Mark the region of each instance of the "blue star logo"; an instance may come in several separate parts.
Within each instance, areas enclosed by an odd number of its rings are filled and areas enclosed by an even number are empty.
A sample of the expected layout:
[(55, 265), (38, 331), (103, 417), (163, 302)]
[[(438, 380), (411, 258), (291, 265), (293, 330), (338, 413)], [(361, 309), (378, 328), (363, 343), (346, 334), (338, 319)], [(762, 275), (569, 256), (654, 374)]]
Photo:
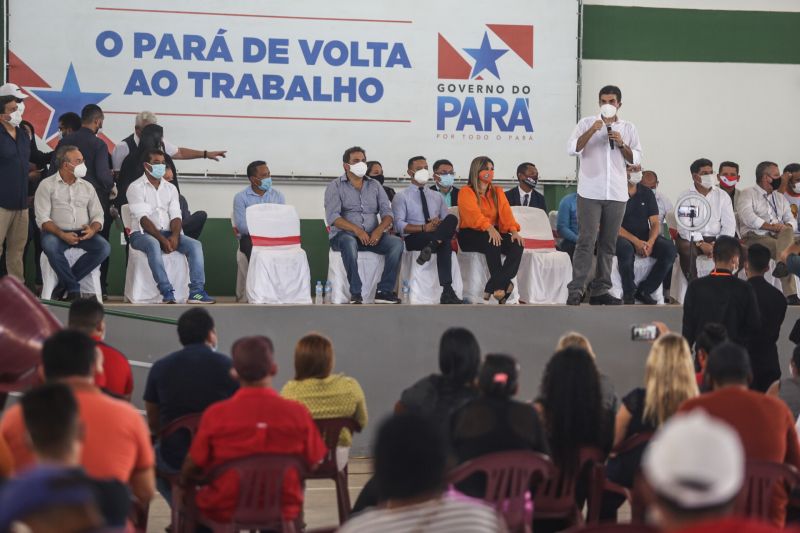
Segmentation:
[(58, 131), (58, 117), (67, 112), (71, 111), (79, 114), (85, 105), (92, 103), (96, 104), (108, 97), (112, 93), (94, 93), (81, 91), (73, 65), (71, 63), (61, 90), (43, 89), (31, 89), (30, 91), (54, 111), (44, 138), (48, 139)]
[(484, 70), (491, 72), (496, 78), (500, 78), (497, 68), (496, 61), (509, 50), (505, 49), (492, 49), (489, 41), (488, 32), (485, 32), (480, 48), (465, 48), (464, 50), (475, 59), (475, 64), (469, 77), (474, 78)]

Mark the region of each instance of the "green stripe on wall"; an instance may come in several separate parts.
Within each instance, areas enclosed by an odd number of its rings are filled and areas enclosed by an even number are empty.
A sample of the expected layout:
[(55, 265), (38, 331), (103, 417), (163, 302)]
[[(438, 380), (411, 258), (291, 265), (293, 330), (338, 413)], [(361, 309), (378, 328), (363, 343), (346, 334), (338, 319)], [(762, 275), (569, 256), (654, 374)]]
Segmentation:
[(800, 43), (797, 29), (800, 25), (800, 13), (794, 12), (739, 11), (672, 9), (586, 5), (583, 12), (583, 59), (655, 61), (760, 63), (779, 64), (800, 64)]

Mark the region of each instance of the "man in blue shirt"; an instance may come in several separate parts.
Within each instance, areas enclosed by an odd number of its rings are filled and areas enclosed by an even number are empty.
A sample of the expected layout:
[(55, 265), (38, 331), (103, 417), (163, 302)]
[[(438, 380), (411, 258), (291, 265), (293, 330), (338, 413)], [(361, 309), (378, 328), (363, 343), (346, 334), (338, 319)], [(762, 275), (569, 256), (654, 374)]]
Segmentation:
[(236, 194), (233, 205), (234, 221), (239, 237), (239, 248), (249, 261), (252, 249), (252, 240), (247, 226), (246, 215), (246, 209), (253, 205), (268, 203), (285, 204), (285, 199), (282, 193), (272, 187), (272, 180), (270, 171), (266, 162), (258, 160), (250, 163), (247, 168), (247, 173), (250, 183), (248, 187)]
[(392, 208), (385, 191), (379, 182), (366, 176), (367, 170), (365, 149), (354, 145), (343, 153), (343, 175), (331, 181), (325, 191), (324, 204), (327, 223), (330, 229), (329, 237), (331, 249), (340, 252), (347, 274), (351, 295), (350, 304), (362, 304), (362, 284), (358, 271), (358, 251), (368, 251), (385, 256), (384, 269), (375, 294), (375, 303), (395, 304), (400, 302), (394, 290), (403, 250), (403, 242), (399, 237), (386, 233), (393, 224)]
[(441, 304), (460, 304), (464, 302), (457, 296), (452, 287), (452, 254), (451, 241), (456, 231), (458, 223), (457, 217), (451, 214), (445, 204), (443, 195), (425, 186), (430, 178), (427, 161), (423, 156), (409, 158), (407, 174), (412, 178), (410, 186), (396, 195), (392, 203), (396, 233), (404, 236), (406, 249), (410, 251), (421, 251), (416, 263), (421, 265), (430, 260), (432, 254), (436, 253), (439, 282), (442, 287)]
[(578, 237), (577, 204), (577, 193), (571, 193), (562, 198), (558, 208), (557, 227), (557, 231), (562, 240), (559, 246), (560, 250), (569, 254), (571, 260), (575, 249)]
[(30, 140), (24, 128), (19, 127), (21, 120), (21, 113), (18, 109), (17, 99), (12, 95), (0, 96), (0, 125), (0, 175), (2, 182), (0, 189), (0, 249), (5, 241), (7, 248), (7, 272), (23, 282), (23, 254), (28, 235), (29, 216), (28, 209), (28, 177), (30, 150)]

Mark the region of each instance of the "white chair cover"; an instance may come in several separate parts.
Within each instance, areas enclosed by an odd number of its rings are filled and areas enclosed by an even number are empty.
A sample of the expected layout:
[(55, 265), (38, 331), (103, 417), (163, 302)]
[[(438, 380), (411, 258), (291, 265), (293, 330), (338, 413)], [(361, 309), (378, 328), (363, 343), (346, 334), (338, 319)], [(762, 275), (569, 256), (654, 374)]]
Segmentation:
[[(358, 270), (362, 285), (362, 297), (364, 303), (374, 303), (375, 294), (384, 268), (384, 256), (372, 252), (358, 251)], [(331, 304), (349, 304), (350, 298), (349, 284), (347, 278), (347, 273), (340, 253), (331, 249), (329, 253), (329, 259), (328, 280), (331, 284)]]
[[(655, 263), (655, 259), (651, 257), (644, 258), (636, 255), (634, 262), (634, 279), (637, 284), (646, 278)], [(622, 298), (623, 293), (622, 288), (621, 277), (619, 273), (617, 257), (614, 256), (612, 262), (612, 272), (611, 276), (612, 286), (608, 293), (617, 298)], [(659, 285), (658, 287), (651, 295), (659, 305), (664, 305), (663, 286)]]
[[(670, 297), (674, 298), (679, 304), (683, 304), (685, 293), (688, 286), (688, 282), (680, 267), (679, 257), (676, 257), (672, 273), (672, 277), (670, 289)], [(704, 255), (697, 256), (697, 276), (700, 277), (706, 276), (714, 269), (714, 261)]]
[[(58, 283), (58, 278), (55, 271), (53, 270), (45, 253), (41, 253), (40, 264), (42, 275), (42, 280), (43, 284), (41, 296), (42, 299), (51, 299), (53, 291)], [(98, 301), (102, 302), (102, 291), (100, 281), (100, 271), (98, 265), (91, 273), (80, 280), (80, 292), (84, 294), (96, 294)], [(65, 256), (70, 266), (73, 266), (78, 259), (87, 252), (79, 248), (71, 247), (65, 251)]]
[[(129, 246), (128, 265), (127, 263), (124, 293), (125, 299), (132, 303), (151, 304), (162, 302), (162, 296), (158, 289), (149, 266), (146, 254)], [(173, 286), (175, 298), (178, 303), (185, 303), (189, 295), (189, 271), (187, 259), (184, 255), (178, 252), (167, 254), (162, 254), (164, 265), (168, 278)], [(131, 223), (129, 205), (122, 205), (121, 214), (126, 234), (130, 234)]]
[(568, 285), (572, 278), (572, 265), (568, 254), (556, 250), (549, 217), (542, 209), (515, 205), (511, 210), (520, 226), (520, 234), (525, 240), (525, 247), (518, 274), (520, 300), (526, 303), (547, 304), (565, 304), (568, 296)]
[[(436, 254), (432, 255), (431, 259), (423, 265), (418, 265), (416, 261), (420, 251), (405, 251), (402, 255), (399, 280), (407, 280), (409, 284), (409, 304), (438, 304), (442, 293), (442, 288), (439, 283)], [(463, 285), (459, 263), (455, 254), (451, 261), (452, 286), (455, 293), (461, 298), (463, 293)], [(446, 253), (453, 253), (449, 245)]]
[[(469, 252), (459, 251), (457, 255), (463, 282), (463, 297), (471, 303), (484, 304), (482, 303), (496, 304), (497, 300), (490, 296), (488, 301), (483, 301), (483, 293), (486, 283), (490, 277), (489, 272), (484, 255), (478, 252)], [(511, 295), (507, 301), (507, 304), (517, 304), (520, 300), (520, 294), (518, 285), (518, 278), (516, 277), (511, 280), (514, 284), (514, 288)]]
[(305, 251), (300, 247), (300, 220), (294, 206), (268, 203), (250, 206), (246, 210), (247, 225), (253, 243), (253, 247), (247, 272), (246, 289), (247, 300), (251, 303), (260, 304), (311, 304), (310, 271)]

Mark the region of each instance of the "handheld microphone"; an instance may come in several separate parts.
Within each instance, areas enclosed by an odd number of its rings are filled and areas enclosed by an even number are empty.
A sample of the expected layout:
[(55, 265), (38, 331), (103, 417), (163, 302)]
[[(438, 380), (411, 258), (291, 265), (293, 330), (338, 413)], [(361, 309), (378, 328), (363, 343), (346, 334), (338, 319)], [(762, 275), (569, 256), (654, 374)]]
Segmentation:
[(612, 150), (616, 147), (615, 146), (613, 139), (610, 138), (610, 135), (612, 131), (610, 124), (607, 124), (607, 132), (609, 136), (609, 145)]

